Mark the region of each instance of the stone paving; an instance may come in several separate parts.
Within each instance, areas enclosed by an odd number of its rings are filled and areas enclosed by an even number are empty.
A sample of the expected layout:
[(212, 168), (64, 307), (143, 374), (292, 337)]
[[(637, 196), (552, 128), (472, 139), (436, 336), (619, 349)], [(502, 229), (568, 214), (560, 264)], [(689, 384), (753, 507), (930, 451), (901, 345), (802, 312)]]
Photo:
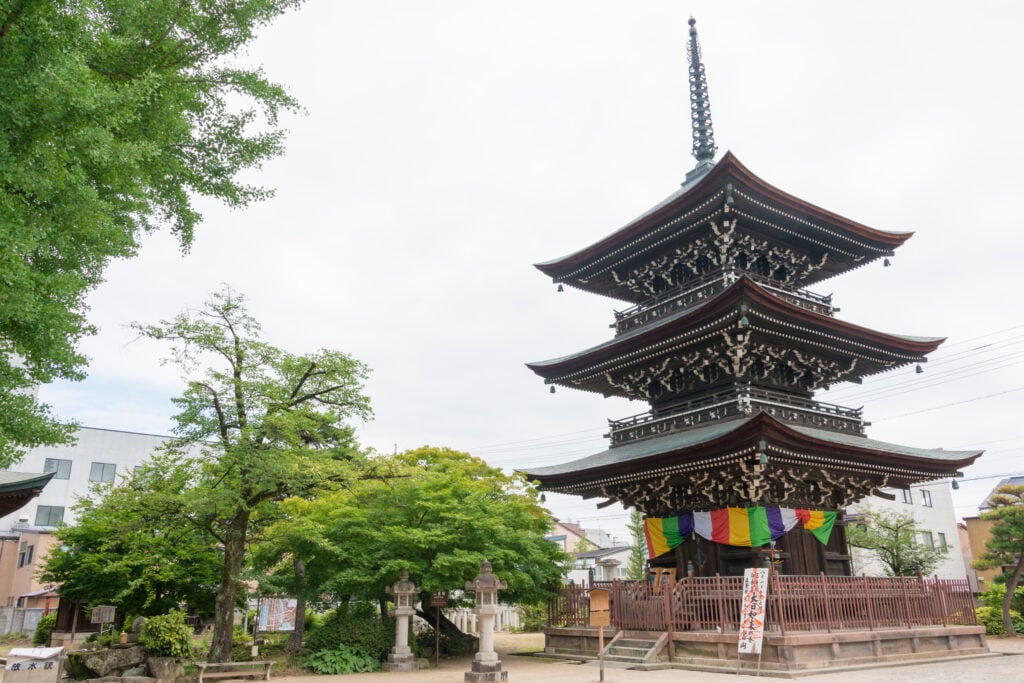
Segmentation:
[[(809, 683), (902, 683), (939, 680), (951, 683), (1011, 683), (1024, 680), (1024, 638), (993, 638), (988, 641), (993, 656), (932, 663), (866, 668), (806, 676), (797, 679)], [(495, 634), (495, 643), (510, 683), (595, 683), (600, 679), (597, 664), (583, 664), (512, 654), (518, 652), (535, 652), (543, 650), (543, 636), (539, 634)], [(465, 672), (470, 670), (471, 657), (457, 660), (442, 660), (440, 667), (418, 672), (357, 674), (342, 676), (316, 676), (315, 683), (463, 683)], [(604, 679), (607, 683), (676, 683), (688, 681), (703, 683), (740, 683), (750, 677), (672, 669), (644, 672), (606, 667)], [(313, 683), (308, 676), (273, 676), (274, 683)]]

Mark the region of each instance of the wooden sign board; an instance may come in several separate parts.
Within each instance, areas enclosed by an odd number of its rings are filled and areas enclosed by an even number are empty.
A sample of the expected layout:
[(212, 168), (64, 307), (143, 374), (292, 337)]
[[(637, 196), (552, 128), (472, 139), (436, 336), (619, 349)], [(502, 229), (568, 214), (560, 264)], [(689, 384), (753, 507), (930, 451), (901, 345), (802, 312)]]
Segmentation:
[(608, 590), (602, 589), (591, 589), (589, 606), (590, 616), (589, 622), (591, 626), (608, 626), (611, 624), (610, 617), (610, 594)]
[(94, 624), (104, 624), (113, 622), (115, 614), (115, 607), (106, 605), (98, 605), (92, 608), (90, 621)]
[(443, 607), (447, 606), (448, 602), (448, 594), (444, 591), (432, 593), (430, 599), (430, 605), (436, 607)]

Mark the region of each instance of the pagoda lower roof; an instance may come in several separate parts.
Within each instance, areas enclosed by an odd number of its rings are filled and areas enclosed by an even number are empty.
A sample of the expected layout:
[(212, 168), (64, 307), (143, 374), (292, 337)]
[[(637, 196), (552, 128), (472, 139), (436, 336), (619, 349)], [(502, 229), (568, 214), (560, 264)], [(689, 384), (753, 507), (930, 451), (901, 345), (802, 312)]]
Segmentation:
[(527, 479), (539, 482), (541, 490), (586, 494), (607, 485), (620, 485), (675, 473), (698, 472), (721, 467), (731, 459), (748, 458), (761, 449), (774, 462), (789, 459), (794, 462), (815, 467), (888, 476), (893, 485), (953, 476), (962, 468), (971, 465), (983, 452), (917, 448), (884, 442), (861, 436), (785, 423), (763, 412), (752, 416), (734, 419), (614, 447), (575, 461), (523, 471)]
[(42, 473), (27, 473), (7, 471), (0, 471), (0, 516), (9, 514), (19, 509), (40, 493), (45, 485), (55, 476), (56, 472)]
[(608, 372), (619, 372), (639, 364), (647, 363), (705, 340), (725, 330), (736, 330), (741, 318), (747, 317), (747, 330), (757, 335), (759, 340), (772, 340), (794, 347), (814, 349), (828, 356), (856, 358), (859, 364), (845, 379), (861, 377), (911, 363), (921, 362), (945, 340), (941, 337), (920, 337), (888, 334), (855, 325), (796, 305), (773, 294), (745, 275), (705, 302), (619, 335), (608, 341), (577, 353), (550, 360), (527, 363), (527, 367), (551, 383), (611, 395), (629, 396), (618, 391), (601, 378)]
[(832, 255), (824, 267), (806, 277), (800, 286), (825, 279), (888, 255), (912, 236), (913, 232), (891, 232), (868, 227), (797, 198), (767, 183), (752, 173), (729, 151), (704, 174), (686, 182), (681, 188), (657, 205), (612, 234), (585, 248), (560, 258), (534, 265), (555, 281), (584, 290), (635, 303), (644, 299), (645, 295), (618, 287), (611, 272), (632, 261), (649, 261), (674, 245), (688, 233), (722, 214), (727, 200), (736, 215), (745, 217), (747, 224), (777, 240)]

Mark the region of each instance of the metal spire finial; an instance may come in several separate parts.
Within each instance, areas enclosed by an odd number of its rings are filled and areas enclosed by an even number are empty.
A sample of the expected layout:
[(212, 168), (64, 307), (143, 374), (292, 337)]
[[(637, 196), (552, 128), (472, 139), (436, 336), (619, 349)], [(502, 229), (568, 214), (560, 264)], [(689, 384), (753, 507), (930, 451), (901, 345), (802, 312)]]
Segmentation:
[(695, 26), (696, 20), (691, 16), (688, 21), (690, 41), (688, 54), (689, 68), (689, 80), (693, 142), (692, 152), (699, 165), (712, 162), (717, 149), (714, 139), (707, 82), (704, 65), (701, 60), (701, 55)]

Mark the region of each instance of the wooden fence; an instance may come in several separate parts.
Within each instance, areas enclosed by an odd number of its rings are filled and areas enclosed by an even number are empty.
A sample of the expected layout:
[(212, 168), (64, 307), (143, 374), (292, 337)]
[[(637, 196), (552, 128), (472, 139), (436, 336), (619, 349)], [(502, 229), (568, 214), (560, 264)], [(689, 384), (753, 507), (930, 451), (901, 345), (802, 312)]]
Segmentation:
[[(904, 628), (927, 625), (977, 625), (974, 600), (968, 580), (947, 580), (910, 577), (871, 577), (803, 576), (772, 574), (769, 589), (766, 627), (784, 634), (788, 631), (838, 631)], [(610, 590), (612, 624), (618, 629), (665, 631), (713, 631), (726, 632), (738, 630), (742, 577), (691, 577), (661, 585), (640, 581), (595, 582), (594, 586)], [(566, 585), (549, 604), (549, 626), (585, 626), (589, 619), (589, 590), (586, 586)]]

